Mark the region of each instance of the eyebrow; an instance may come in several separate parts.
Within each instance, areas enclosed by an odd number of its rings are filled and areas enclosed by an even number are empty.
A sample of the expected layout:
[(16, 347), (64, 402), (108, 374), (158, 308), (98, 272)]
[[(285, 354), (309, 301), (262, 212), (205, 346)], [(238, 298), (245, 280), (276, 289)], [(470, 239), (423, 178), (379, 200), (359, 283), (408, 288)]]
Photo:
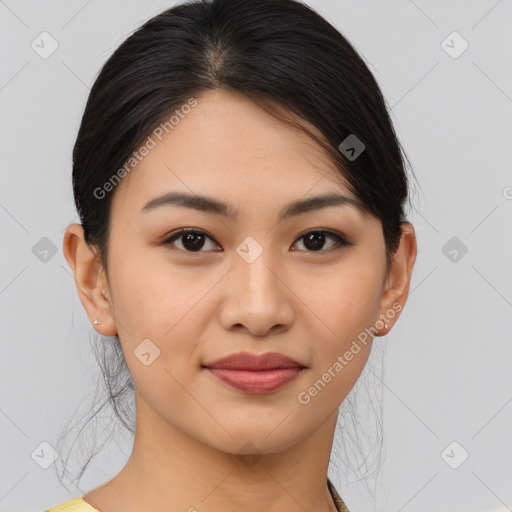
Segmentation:
[[(181, 192), (170, 192), (151, 200), (142, 208), (141, 212), (148, 212), (164, 206), (177, 206), (189, 208), (204, 212), (216, 214), (232, 219), (237, 219), (239, 212), (228, 204), (213, 198), (206, 196)], [(339, 194), (332, 194), (332, 193), (295, 201), (285, 206), (281, 211), (279, 216), (279, 220), (283, 220), (295, 216), (333, 206), (347, 206), (352, 207), (359, 211), (361, 214), (366, 215), (367, 211), (363, 204), (359, 200)]]

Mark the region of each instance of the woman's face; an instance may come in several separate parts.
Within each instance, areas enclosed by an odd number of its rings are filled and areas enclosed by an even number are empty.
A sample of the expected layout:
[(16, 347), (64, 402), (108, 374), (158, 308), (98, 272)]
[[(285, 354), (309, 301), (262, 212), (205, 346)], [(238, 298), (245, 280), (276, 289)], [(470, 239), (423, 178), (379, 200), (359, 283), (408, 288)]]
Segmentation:
[[(198, 103), (171, 128), (153, 133), (151, 147), (114, 189), (108, 259), (108, 283), (112, 305), (111, 316), (103, 314), (99, 328), (107, 329), (110, 321), (116, 329), (143, 408), (137, 414), (150, 414), (214, 448), (236, 454), (248, 442), (265, 454), (288, 448), (309, 435), (329, 419), (357, 380), (369, 355), (371, 340), (367, 330), (396, 302), (387, 287), (385, 248), (380, 221), (350, 202), (293, 209), (283, 216), (289, 205), (325, 195), (345, 196), (356, 201), (323, 151), (306, 136), (275, 119), (247, 99), (234, 93), (211, 91), (196, 99)], [(257, 354), (275, 352), (288, 356), (305, 367), (294, 378), (274, 391), (236, 389), (219, 378), (203, 365), (238, 352)], [(197, 200), (188, 206), (169, 202), (147, 207), (155, 199), (170, 193), (186, 194)], [(226, 205), (226, 210), (205, 205), (199, 195)], [(194, 230), (195, 237), (178, 236), (169, 241), (172, 235), (185, 228)]]

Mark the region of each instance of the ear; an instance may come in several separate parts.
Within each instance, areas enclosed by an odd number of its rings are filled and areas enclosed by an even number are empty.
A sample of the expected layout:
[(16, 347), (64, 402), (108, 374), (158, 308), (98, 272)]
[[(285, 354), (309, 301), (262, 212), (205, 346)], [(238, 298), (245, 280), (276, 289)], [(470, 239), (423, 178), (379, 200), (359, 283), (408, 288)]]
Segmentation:
[[(66, 230), (63, 241), (63, 253), (73, 273), (79, 297), (85, 309), (89, 319), (99, 333), (105, 336), (113, 336), (117, 334), (117, 330), (109, 289), (108, 280), (98, 253), (92, 251), (85, 241), (83, 228), (81, 224), (71, 224)], [(100, 324), (94, 325), (93, 323), (95, 319), (99, 319)]]
[(413, 225), (407, 221), (402, 224), (402, 233), (399, 246), (393, 257), (387, 273), (380, 305), (380, 313), (379, 318), (383, 326), (376, 335), (383, 336), (389, 332), (399, 316), (407, 300), (409, 289), (411, 276), (417, 253), (417, 247), (415, 231)]

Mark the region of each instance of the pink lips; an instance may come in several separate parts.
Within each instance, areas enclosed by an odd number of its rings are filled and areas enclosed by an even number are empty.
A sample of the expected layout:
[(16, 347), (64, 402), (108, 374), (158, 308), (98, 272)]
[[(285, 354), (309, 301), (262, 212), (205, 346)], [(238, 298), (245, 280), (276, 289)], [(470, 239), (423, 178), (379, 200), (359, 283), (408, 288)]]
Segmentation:
[(305, 367), (293, 359), (278, 353), (268, 353), (260, 355), (241, 352), (204, 365), (212, 374), (227, 384), (235, 388), (249, 393), (260, 394), (277, 390), (296, 377)]

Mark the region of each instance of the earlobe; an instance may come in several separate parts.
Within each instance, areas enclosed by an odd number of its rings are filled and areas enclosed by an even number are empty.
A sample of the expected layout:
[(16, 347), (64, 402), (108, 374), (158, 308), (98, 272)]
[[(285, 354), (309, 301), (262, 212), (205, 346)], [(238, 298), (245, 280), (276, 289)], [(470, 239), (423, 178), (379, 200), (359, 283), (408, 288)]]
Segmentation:
[(382, 295), (379, 319), (384, 322), (383, 328), (379, 329), (377, 336), (383, 336), (389, 332), (399, 316), (407, 300), (412, 272), (417, 254), (417, 245), (415, 231), (413, 225), (407, 221), (402, 224), (402, 234), (399, 246), (393, 257), (392, 262), (387, 275), (385, 288)]
[[(63, 241), (63, 253), (72, 271), (80, 300), (91, 322), (99, 333), (106, 336), (112, 336), (117, 334), (117, 329), (110, 298), (106, 290), (107, 285), (105, 272), (101, 263), (98, 253), (93, 251), (85, 242), (83, 226), (79, 224), (71, 224), (66, 230)], [(93, 322), (98, 319), (98, 324)]]

